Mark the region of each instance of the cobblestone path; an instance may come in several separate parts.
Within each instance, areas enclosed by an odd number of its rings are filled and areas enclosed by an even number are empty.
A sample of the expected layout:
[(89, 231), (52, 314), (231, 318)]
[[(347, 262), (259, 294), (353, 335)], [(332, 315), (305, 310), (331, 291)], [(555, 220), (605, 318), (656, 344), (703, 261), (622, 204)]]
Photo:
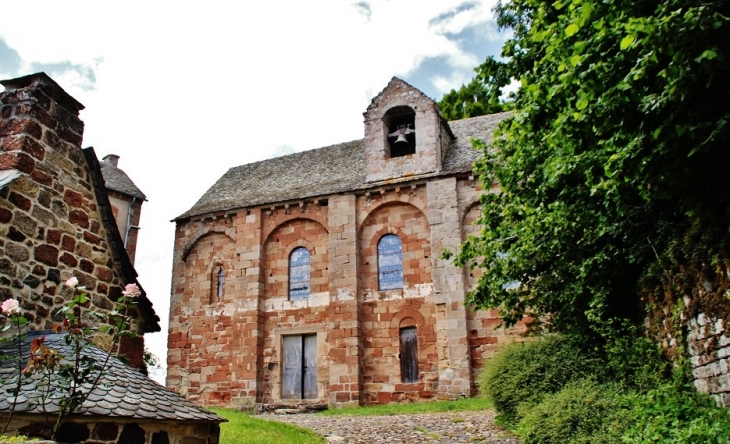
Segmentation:
[(490, 410), (484, 411), (473, 411), (385, 416), (326, 416), (311, 414), (277, 415), (270, 414), (260, 416), (265, 419), (285, 422), (313, 430), (325, 437), (328, 443), (366, 444), (459, 443), (518, 444), (518, 440), (510, 437), (500, 428), (493, 424), (494, 412)]

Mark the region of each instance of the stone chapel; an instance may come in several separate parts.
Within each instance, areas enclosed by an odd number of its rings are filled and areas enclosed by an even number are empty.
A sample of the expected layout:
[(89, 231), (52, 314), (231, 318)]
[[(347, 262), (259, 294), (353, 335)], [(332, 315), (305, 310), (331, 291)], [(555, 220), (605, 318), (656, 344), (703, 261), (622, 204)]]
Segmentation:
[(440, 257), (444, 249), (456, 250), (468, 234), (477, 232), (478, 194), (497, 190), (482, 190), (471, 169), (480, 153), (471, 146), (472, 137), (488, 141), (505, 113), (447, 122), (440, 115), (436, 102), (405, 82), (395, 77), (373, 100), (364, 114), (365, 138), (231, 168), (188, 211), (173, 220), (176, 224), (168, 346), (167, 387), (200, 404), (237, 406), (322, 404), (349, 405), (460, 398), (474, 394), (476, 371), (502, 342), (516, 340), (522, 329), (494, 329), (500, 322), (496, 312), (474, 311), (464, 305), (465, 293), (475, 285), (477, 270), (458, 267)]

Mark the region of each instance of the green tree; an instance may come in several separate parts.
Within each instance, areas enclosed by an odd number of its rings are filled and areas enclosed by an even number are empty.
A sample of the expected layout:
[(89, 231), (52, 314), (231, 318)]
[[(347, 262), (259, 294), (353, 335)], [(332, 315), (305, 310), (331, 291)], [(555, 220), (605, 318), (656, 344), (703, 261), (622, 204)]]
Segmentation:
[(504, 76), (520, 79), (513, 116), (501, 124), (490, 147), (477, 141), (486, 156), (475, 167), (485, 185), (497, 180), (502, 193), (482, 195), (481, 234), (465, 242), (455, 260), (460, 264), (472, 264), (485, 269), (468, 301), (482, 308), (500, 308), (502, 317), (509, 326), (528, 314), (550, 329), (567, 332), (595, 332), (608, 325), (643, 320), (647, 310), (661, 310), (685, 299), (694, 305), (702, 292), (726, 303), (730, 173), (730, 1), (639, 0), (608, 2), (593, 0), (554, 1), (516, 0), (497, 6), (498, 24), (514, 32), (503, 48)]
[(438, 104), (441, 115), (449, 121), (473, 117), (500, 112), (509, 109), (510, 103), (501, 100), (502, 88), (509, 83), (509, 78), (502, 62), (497, 61), (491, 56), (486, 59), (484, 63), (474, 69), (476, 76), (469, 84), (461, 86), (458, 91), (453, 89), (443, 97)]

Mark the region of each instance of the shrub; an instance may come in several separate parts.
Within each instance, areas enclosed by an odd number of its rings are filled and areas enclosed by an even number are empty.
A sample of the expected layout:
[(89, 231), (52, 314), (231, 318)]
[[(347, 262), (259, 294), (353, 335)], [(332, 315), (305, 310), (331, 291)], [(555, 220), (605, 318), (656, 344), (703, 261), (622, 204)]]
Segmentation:
[(632, 443), (678, 443), (727, 444), (730, 440), (730, 412), (716, 405), (715, 401), (707, 395), (699, 394), (691, 384), (674, 381), (650, 391), (637, 399), (632, 415), (635, 417), (635, 422), (625, 435), (624, 441)]
[(517, 428), (517, 432), (526, 444), (601, 444), (622, 443), (621, 437), (631, 422), (631, 398), (616, 384), (599, 384), (589, 380), (570, 383), (557, 393), (545, 396), (537, 406), (524, 406), (520, 409), (523, 416)]
[(657, 343), (646, 338), (629, 334), (611, 339), (604, 348), (606, 357), (609, 380), (621, 383), (642, 393), (657, 387), (667, 380), (670, 372), (668, 361), (663, 357), (662, 351)]
[(557, 392), (570, 382), (588, 378), (605, 379), (606, 361), (573, 338), (562, 336), (546, 336), (530, 342), (512, 344), (501, 349), (487, 364), (479, 379), (480, 392), (491, 399), (497, 412), (497, 419), (500, 424), (513, 428), (519, 420), (518, 408), (521, 404), (536, 405), (541, 401), (543, 396)]

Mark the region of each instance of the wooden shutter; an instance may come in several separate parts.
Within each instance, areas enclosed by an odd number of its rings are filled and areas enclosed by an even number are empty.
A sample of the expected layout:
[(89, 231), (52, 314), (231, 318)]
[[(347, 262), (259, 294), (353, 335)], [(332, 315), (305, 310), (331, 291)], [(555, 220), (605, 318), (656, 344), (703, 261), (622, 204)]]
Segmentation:
[(400, 350), (401, 372), (401, 379), (403, 383), (411, 383), (418, 382), (419, 378), (418, 363), (417, 338), (417, 331), (416, 327), (409, 327), (400, 329)]

